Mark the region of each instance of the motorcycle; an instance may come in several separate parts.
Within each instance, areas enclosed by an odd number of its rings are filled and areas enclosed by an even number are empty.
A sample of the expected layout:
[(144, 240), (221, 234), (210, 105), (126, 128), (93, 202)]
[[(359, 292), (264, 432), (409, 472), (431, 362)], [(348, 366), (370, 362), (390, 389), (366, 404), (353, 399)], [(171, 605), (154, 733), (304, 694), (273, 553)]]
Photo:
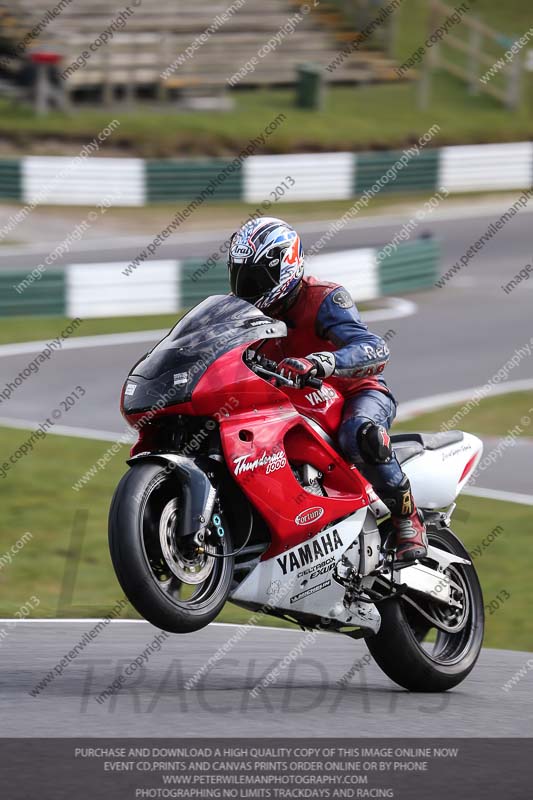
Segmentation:
[(429, 544), (427, 557), (408, 565), (395, 562), (390, 512), (358, 470), (344, 459), (335, 441), (344, 399), (332, 386), (313, 377), (299, 387), (279, 373), (278, 366), (260, 352), (269, 339), (286, 336), (286, 326), (241, 299), (227, 295), (208, 298), (186, 314), (167, 335), (133, 367), (121, 393), (121, 412), (139, 435), (128, 462), (130, 468), (115, 490), (109, 517), (110, 552), (117, 577), (128, 599), (143, 617), (157, 627), (173, 633), (189, 633), (213, 622), (226, 602), (291, 621), (306, 630), (328, 631), (364, 639), (374, 659), (391, 680), (412, 691), (444, 691), (462, 682), (474, 666), (483, 642), (484, 617), (481, 587), (466, 549), (450, 528), (456, 498), (481, 458), (482, 444), (476, 436), (458, 431), (392, 435), (391, 442), (426, 521)]

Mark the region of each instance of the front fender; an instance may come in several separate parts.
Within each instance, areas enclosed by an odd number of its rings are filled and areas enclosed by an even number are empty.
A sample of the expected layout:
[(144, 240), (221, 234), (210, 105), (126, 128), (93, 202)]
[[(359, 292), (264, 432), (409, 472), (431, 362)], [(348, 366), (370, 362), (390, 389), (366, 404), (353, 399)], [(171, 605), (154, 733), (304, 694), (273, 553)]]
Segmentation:
[(206, 473), (208, 468), (205, 458), (183, 456), (173, 453), (142, 453), (127, 460), (128, 465), (133, 466), (140, 461), (148, 461), (164, 463), (171, 474), (177, 475), (182, 496), (182, 511), (178, 523), (177, 536), (190, 536), (203, 531), (209, 522), (211, 517), (216, 496), (216, 489)]

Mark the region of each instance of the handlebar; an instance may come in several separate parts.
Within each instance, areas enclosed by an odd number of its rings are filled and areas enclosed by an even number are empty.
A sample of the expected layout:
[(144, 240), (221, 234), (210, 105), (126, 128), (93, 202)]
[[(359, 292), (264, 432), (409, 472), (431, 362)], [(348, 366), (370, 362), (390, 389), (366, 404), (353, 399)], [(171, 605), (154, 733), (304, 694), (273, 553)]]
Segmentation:
[(289, 379), (274, 371), (271, 371), (259, 365), (254, 365), (254, 371), (258, 374), (260, 374), (266, 377), (274, 378), (278, 382), (287, 386), (297, 388), (295, 382)]
[(323, 384), (322, 380), (318, 378), (309, 378), (306, 382), (306, 386), (308, 386), (312, 388), (321, 389)]
[(309, 387), (318, 389), (322, 388), (323, 382), (320, 378), (312, 377), (302, 381), (301, 386), (277, 372), (279, 366), (276, 362), (261, 356), (256, 355), (252, 359), (253, 363), (252, 368), (255, 372), (265, 377), (272, 378), (276, 380), (278, 384), (281, 384), (291, 388), (300, 388)]

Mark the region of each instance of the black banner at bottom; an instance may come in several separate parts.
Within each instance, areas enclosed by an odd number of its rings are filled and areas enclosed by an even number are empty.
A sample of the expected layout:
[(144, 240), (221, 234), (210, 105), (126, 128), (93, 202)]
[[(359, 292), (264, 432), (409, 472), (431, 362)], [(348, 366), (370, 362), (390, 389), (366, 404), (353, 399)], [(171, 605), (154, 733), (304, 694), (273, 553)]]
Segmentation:
[(327, 800), (337, 798), (382, 798), (448, 800), (524, 800), (532, 797), (533, 756), (532, 739), (360, 739), (347, 739), (95, 739), (0, 739), (0, 795), (8, 800), (48, 800), (108, 798), (115, 800), (152, 800), (182, 798), (262, 798), (294, 800)]

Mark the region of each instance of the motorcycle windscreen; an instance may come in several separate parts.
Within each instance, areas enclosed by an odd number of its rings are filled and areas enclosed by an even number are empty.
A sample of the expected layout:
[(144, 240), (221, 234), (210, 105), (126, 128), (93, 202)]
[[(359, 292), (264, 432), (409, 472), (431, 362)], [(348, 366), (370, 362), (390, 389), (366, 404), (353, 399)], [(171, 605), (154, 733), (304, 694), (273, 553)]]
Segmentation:
[(140, 413), (155, 407), (160, 408), (190, 401), (194, 389), (207, 368), (222, 355), (237, 346), (261, 339), (283, 337), (287, 332), (285, 323), (269, 318), (248, 302), (230, 295), (217, 295), (206, 299), (186, 314), (166, 336), (134, 366), (127, 380), (124, 392), (123, 409), (126, 414)]

